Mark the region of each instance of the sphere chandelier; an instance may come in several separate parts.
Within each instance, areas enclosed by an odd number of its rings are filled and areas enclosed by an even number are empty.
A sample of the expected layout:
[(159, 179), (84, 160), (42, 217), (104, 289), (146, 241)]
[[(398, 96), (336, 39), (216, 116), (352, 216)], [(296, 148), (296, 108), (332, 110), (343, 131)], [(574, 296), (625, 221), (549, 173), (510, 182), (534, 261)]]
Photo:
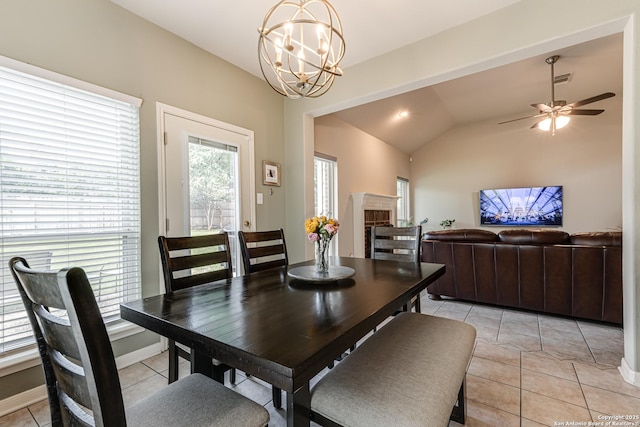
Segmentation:
[(342, 76), (342, 71), (338, 66), (344, 55), (345, 47), (341, 21), (332, 5), (327, 0), (282, 0), (267, 12), (262, 26), (258, 29), (259, 35), (258, 51), (261, 71), (267, 82), (278, 93), (293, 99), (305, 97), (314, 98), (325, 94), (332, 85), (336, 76)]

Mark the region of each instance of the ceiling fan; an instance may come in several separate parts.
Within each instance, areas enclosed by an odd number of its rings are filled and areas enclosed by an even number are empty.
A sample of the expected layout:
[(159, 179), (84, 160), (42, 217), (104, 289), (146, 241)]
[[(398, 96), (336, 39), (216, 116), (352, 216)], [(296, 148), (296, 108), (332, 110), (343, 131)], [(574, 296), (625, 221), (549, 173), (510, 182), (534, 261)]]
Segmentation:
[(508, 123), (529, 118), (542, 118), (530, 127), (547, 131), (551, 130), (553, 136), (555, 131), (567, 125), (570, 120), (570, 115), (597, 115), (605, 111), (602, 109), (575, 109), (578, 107), (615, 96), (613, 92), (607, 92), (579, 101), (568, 104), (563, 100), (555, 100), (554, 83), (555, 78), (554, 69), (554, 65), (560, 57), (559, 54), (546, 58), (545, 62), (551, 66), (551, 102), (544, 104), (532, 104), (530, 105), (539, 110), (539, 114), (519, 118), (498, 123), (500, 124)]

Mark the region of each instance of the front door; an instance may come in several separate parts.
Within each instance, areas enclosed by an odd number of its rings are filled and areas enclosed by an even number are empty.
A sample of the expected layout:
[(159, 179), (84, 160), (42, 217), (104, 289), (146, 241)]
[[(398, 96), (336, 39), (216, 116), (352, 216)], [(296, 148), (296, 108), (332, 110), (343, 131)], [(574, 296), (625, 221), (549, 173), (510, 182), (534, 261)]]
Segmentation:
[(209, 234), (224, 231), (228, 232), (231, 246), (234, 275), (240, 274), (241, 261), (237, 236), (237, 230), (254, 231), (253, 178), (253, 136), (252, 132), (206, 118), (177, 111), (164, 111), (162, 115), (164, 126), (163, 162), (164, 178), (164, 233), (168, 236), (179, 236)]

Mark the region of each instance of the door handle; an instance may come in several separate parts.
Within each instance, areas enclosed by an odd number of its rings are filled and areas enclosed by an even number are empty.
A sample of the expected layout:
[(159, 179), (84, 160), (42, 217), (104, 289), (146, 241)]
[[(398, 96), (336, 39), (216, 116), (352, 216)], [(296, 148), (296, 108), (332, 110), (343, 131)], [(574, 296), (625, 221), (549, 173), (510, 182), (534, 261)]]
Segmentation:
[(250, 221), (246, 220), (243, 222), (243, 226), (249, 228), (251, 224)]

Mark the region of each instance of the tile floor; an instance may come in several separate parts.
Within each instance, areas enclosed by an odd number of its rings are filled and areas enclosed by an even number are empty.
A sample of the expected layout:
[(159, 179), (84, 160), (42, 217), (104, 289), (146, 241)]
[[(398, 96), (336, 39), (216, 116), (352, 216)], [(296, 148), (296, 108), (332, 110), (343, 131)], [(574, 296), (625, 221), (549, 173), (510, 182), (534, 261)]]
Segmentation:
[[(623, 354), (623, 334), (620, 328), (608, 325), (448, 300), (433, 301), (422, 297), (422, 312), (464, 321), (476, 327), (478, 333), (477, 344), (467, 375), (467, 426), (523, 426), (595, 425), (608, 415), (640, 415), (640, 389), (623, 381), (617, 369)], [(166, 386), (167, 366), (166, 352), (119, 371), (126, 405), (130, 404), (152, 390)], [(284, 411), (275, 409), (272, 405), (270, 387), (259, 380), (238, 374), (236, 384), (231, 388), (265, 406), (271, 414), (270, 426), (285, 426)], [(0, 427), (35, 427), (49, 425), (48, 402), (43, 401), (0, 418)], [(180, 372), (188, 372), (188, 365), (183, 361)], [(454, 421), (449, 426), (459, 426)], [(640, 426), (638, 421), (631, 425)]]

